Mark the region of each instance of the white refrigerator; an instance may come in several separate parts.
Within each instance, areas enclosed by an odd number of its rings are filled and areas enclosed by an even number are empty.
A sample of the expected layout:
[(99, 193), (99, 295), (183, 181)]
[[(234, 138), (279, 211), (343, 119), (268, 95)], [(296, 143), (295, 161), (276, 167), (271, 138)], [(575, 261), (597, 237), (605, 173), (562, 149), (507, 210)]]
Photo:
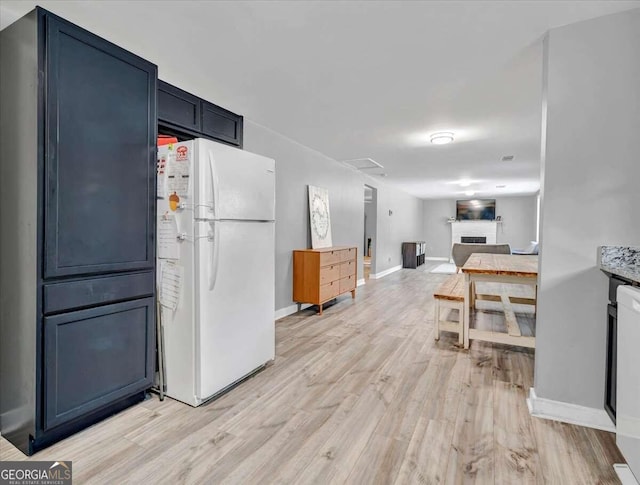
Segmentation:
[[(274, 305), (274, 286), (275, 162), (271, 159), (204, 139), (197, 139), (159, 148), (158, 195), (158, 249), (159, 263), (159, 280), (164, 342), (166, 395), (196, 407), (210, 399), (275, 358)], [(178, 303), (173, 307), (164, 306), (163, 265), (180, 268)], [(175, 225), (173, 233), (165, 227)]]

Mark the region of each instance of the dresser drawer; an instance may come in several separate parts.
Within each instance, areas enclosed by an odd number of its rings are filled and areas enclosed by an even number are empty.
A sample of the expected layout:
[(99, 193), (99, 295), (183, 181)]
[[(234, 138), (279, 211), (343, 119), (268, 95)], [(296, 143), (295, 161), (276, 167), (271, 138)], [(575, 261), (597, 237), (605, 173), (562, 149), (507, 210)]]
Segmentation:
[(345, 249), (340, 251), (340, 261), (346, 261), (355, 260), (356, 256), (356, 248), (348, 248), (350, 249)]
[(354, 275), (356, 272), (356, 262), (354, 261), (348, 261), (340, 264), (340, 277), (343, 278), (350, 275)]
[(350, 276), (340, 279), (339, 284), (340, 282), (340, 293), (343, 293), (354, 289), (356, 285), (356, 279), (355, 275), (350, 275)]
[(341, 265), (336, 264), (334, 265), (326, 266), (320, 268), (320, 285), (324, 285), (339, 279), (342, 275), (341, 274)]
[(319, 299), (321, 303), (328, 300), (334, 298), (340, 294), (340, 280), (337, 280), (330, 283), (326, 284), (320, 286), (320, 297)]
[(320, 253), (320, 267), (325, 266), (341, 262), (341, 256), (342, 250), (336, 250), (334, 251), (328, 251)]

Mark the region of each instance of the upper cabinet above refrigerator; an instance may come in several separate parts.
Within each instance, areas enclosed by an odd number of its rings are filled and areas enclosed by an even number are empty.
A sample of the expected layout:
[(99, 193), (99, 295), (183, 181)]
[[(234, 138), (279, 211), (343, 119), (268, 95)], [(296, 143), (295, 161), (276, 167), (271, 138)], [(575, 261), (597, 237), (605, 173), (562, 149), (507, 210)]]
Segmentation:
[(197, 97), (183, 90), (165, 82), (159, 80), (158, 89), (158, 122), (162, 132), (169, 134), (178, 134), (191, 138), (205, 138), (241, 148), (243, 144), (243, 117), (207, 101)]

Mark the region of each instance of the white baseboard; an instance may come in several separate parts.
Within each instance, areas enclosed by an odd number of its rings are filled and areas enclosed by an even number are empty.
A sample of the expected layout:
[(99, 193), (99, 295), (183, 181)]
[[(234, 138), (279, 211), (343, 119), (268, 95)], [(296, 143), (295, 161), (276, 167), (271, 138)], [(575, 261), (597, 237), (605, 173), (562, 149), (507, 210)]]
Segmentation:
[(425, 260), (434, 261), (448, 261), (451, 259), (448, 257), (425, 257)]
[(632, 471), (630, 469), (628, 465), (624, 464), (614, 464), (613, 467), (620, 480), (622, 485), (640, 485)]
[(615, 432), (615, 426), (604, 409), (592, 408), (574, 404), (537, 397), (536, 393), (534, 388), (530, 388), (529, 398), (526, 400), (531, 416), (558, 421), (611, 432)]
[(364, 278), (362, 278), (357, 281), (357, 285), (358, 287), (366, 284), (366, 282)]
[(371, 279), (379, 279), (392, 273), (401, 269), (402, 269), (402, 265), (398, 265), (383, 271), (379, 273), (369, 275)]
[[(280, 319), (298, 312), (298, 304), (294, 304), (275, 311), (275, 321)], [(300, 310), (303, 310), (313, 305), (310, 304), (302, 304)]]

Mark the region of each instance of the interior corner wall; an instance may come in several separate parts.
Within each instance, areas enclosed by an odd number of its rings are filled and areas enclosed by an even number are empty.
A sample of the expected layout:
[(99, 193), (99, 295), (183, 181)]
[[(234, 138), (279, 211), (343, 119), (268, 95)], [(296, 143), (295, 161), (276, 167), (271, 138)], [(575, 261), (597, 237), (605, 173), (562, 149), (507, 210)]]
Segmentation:
[(402, 242), (418, 241), (424, 239), (423, 220), (424, 220), (422, 199), (410, 195), (390, 185), (370, 176), (364, 176), (364, 183), (377, 189), (377, 209), (376, 226), (377, 240), (374, 247), (375, 255), (372, 261), (371, 274), (378, 274), (398, 266), (402, 266)]
[(640, 245), (640, 239), (640, 158), (640, 8), (551, 30), (545, 42), (545, 93), (543, 107), (543, 165), (540, 274), (539, 281), (535, 370), (535, 388), (537, 397), (599, 409), (603, 409), (605, 381), (607, 278), (597, 267), (597, 248), (601, 245)]
[[(496, 198), (496, 216), (502, 216), (502, 223), (498, 224), (497, 233), (497, 243), (509, 243), (512, 249), (526, 248), (536, 237), (537, 205), (537, 195), (528, 195), (526, 196), (510, 196)], [(456, 211), (456, 199), (428, 199), (423, 201), (425, 239), (427, 243), (427, 257), (449, 257), (451, 250), (451, 226), (447, 221), (449, 217), (455, 217)]]
[[(292, 298), (293, 250), (311, 247), (310, 237), (307, 184), (327, 188), (329, 192), (332, 237), (334, 245), (349, 245), (358, 247), (358, 278), (363, 278), (364, 204), (364, 183), (377, 189), (378, 208), (377, 213), (377, 240), (374, 246), (379, 255), (377, 268), (372, 268), (372, 272), (379, 272), (401, 263), (401, 241), (419, 239), (422, 235), (422, 201), (386, 184), (357, 172), (318, 152), (245, 118), (244, 129), (244, 149), (276, 159), (276, 204), (275, 307), (277, 311), (294, 305)], [(394, 216), (388, 217), (388, 209), (393, 209)]]

